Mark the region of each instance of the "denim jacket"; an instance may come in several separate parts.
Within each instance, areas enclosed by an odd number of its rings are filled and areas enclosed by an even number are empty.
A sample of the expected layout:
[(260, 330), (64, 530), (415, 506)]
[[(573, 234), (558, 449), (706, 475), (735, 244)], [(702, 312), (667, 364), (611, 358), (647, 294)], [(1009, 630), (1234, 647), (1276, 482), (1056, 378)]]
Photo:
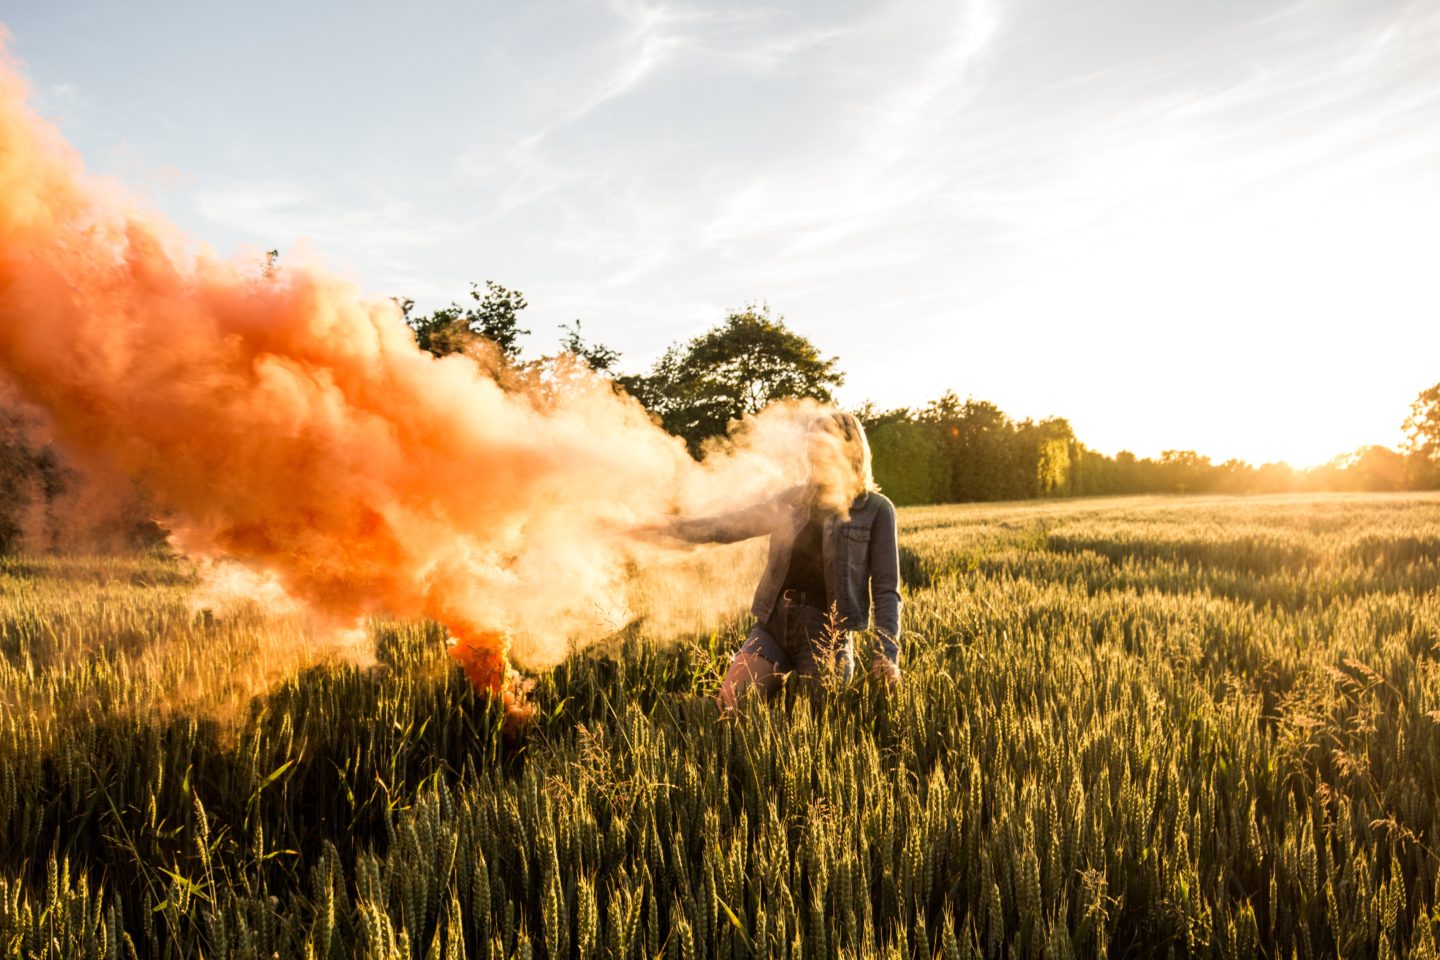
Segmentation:
[[(874, 624), (881, 649), (886, 657), (898, 665), (901, 609), (896, 515), (893, 503), (876, 491), (855, 499), (847, 521), (832, 516), (825, 520), (822, 541), (822, 557), (828, 600), (834, 604), (846, 629), (864, 629), (869, 627), (873, 596)], [(758, 504), (714, 517), (673, 520), (668, 532), (686, 541), (730, 543), (768, 534), (770, 538), (767, 564), (756, 591), (750, 612), (763, 621), (768, 619), (776, 607), (788, 571), (794, 540), (809, 518), (810, 489), (800, 485)]]

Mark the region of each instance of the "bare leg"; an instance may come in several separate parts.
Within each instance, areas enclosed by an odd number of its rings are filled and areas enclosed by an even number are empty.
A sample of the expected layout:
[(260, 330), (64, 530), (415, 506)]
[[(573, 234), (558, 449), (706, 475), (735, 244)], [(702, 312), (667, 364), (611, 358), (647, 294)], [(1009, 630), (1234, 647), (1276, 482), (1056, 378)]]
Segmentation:
[(717, 703), (723, 715), (731, 715), (736, 711), (740, 697), (752, 687), (763, 696), (769, 697), (779, 686), (782, 679), (778, 666), (759, 654), (741, 651), (736, 653), (732, 660), (717, 697)]

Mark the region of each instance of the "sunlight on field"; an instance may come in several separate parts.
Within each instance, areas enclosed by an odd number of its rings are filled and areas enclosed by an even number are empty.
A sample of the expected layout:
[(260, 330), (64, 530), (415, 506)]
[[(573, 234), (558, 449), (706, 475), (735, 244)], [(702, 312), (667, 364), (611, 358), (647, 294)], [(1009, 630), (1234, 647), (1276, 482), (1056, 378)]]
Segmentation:
[(692, 592), (694, 636), (657, 643), (658, 624), (634, 623), (537, 680), (538, 724), (523, 741), (502, 737), (501, 716), (446, 665), (440, 629), (426, 623), (372, 623), (376, 667), (304, 655), (303, 626), (255, 606), (205, 613), (192, 605), (193, 572), (162, 556), (0, 558), (0, 952), (21, 956), (768, 956), (1095, 955), (1295, 956), (1436, 955), (1440, 755), (1440, 495), (1093, 499), (902, 510), (906, 685), (894, 696), (866, 682), (810, 689), (793, 685), (776, 704), (750, 703), (738, 724), (719, 723), (709, 696), (747, 621), (731, 614), (753, 584), (755, 553), (685, 556), (682, 581), (634, 571), (644, 590)]

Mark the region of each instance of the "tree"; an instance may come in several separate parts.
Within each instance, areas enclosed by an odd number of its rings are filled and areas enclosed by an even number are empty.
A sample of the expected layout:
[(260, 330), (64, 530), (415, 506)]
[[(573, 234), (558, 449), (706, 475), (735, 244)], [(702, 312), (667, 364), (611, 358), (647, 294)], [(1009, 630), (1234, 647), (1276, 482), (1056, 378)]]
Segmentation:
[(614, 366), (620, 358), (620, 353), (601, 343), (585, 341), (581, 333), (581, 321), (577, 319), (573, 326), (561, 325), (560, 329), (566, 334), (561, 343), (562, 352), (582, 360), (596, 373), (612, 373)]
[(454, 303), (425, 316), (409, 317), (414, 302), (397, 300), (407, 323), (414, 332), (417, 344), (437, 357), (462, 352), (478, 335), (495, 344), (508, 362), (517, 361), (520, 351), (519, 338), (531, 332), (519, 327), (518, 315), (529, 305), (522, 294), (487, 279), (483, 295), (478, 284), (471, 283), (470, 296), (475, 305), (469, 307)]
[(1023, 471), (1024, 497), (1054, 496), (1067, 491), (1072, 461), (1072, 446), (1076, 440), (1067, 419), (1052, 417), (1037, 423), (1027, 419), (1019, 424), (1016, 434), (1019, 465)]
[(1030, 484), (1024, 468), (1016, 469), (1020, 459), (1014, 422), (993, 403), (969, 398), (962, 402), (952, 390), (927, 406), (921, 414), (922, 421), (931, 424), (945, 449), (950, 478), (948, 499), (958, 502), (989, 501), (1021, 498), (1029, 495)]
[(898, 505), (944, 503), (949, 497), (950, 466), (937, 430), (933, 424), (919, 421), (909, 408), (882, 409), (867, 401), (853, 411), (865, 429), (872, 452), (874, 478), (878, 486)]
[(1410, 413), (1403, 425), (1407, 439), (1406, 448), (1409, 453), (1433, 464), (1440, 461), (1440, 382), (1421, 392), (1411, 406)]
[(1210, 458), (1189, 450), (1164, 450), (1158, 465), (1157, 473), (1161, 477), (1159, 489), (1169, 492), (1182, 494), (1208, 492), (1213, 469)]
[(88, 552), (153, 547), (164, 541), (168, 533), (155, 521), (138, 483), (127, 488), (105, 479), (96, 486), (62, 456), (52, 442), (35, 438), (35, 429), (41, 424), (37, 412), (0, 394), (0, 554), (20, 549), (83, 549)]
[(915, 418), (910, 409), (903, 407), (884, 410), (879, 408), (871, 401), (866, 401), (857, 408), (853, 412), (869, 434), (878, 428), (894, 423), (915, 422)]
[(518, 338), (531, 332), (518, 326), (518, 314), (528, 307), (528, 303), (520, 292), (508, 289), (492, 281), (486, 280), (486, 292), (482, 298), (477, 285), (472, 284), (470, 296), (479, 305), (466, 312), (469, 328), (498, 346), (507, 359), (516, 360), (519, 354)]
[(417, 345), (437, 357), (463, 352), (465, 346), (474, 339), (463, 319), (462, 309), (456, 303), (430, 314), (407, 319), (407, 323), (414, 333)]
[(666, 430), (683, 437), (695, 452), (706, 438), (724, 434), (730, 421), (756, 412), (778, 399), (806, 397), (833, 403), (832, 390), (844, 381), (836, 358), (824, 358), (815, 344), (786, 327), (781, 317), (771, 317), (768, 306), (751, 305), (729, 315), (724, 323), (683, 345), (671, 346), (646, 375), (621, 377), (621, 385), (657, 416)]
[(1350, 476), (1352, 489), (1370, 491), (1394, 491), (1404, 489), (1406, 485), (1405, 459), (1403, 455), (1383, 446), (1371, 445), (1359, 449), (1349, 457), (1346, 472)]
[(62, 487), (61, 469), (50, 446), (35, 446), (26, 435), (27, 418), (18, 411), (0, 406), (0, 553), (8, 552), (18, 546), (23, 536), (26, 515), (34, 508), (51, 502)]
[(949, 472), (942, 445), (938, 443), (933, 425), (906, 418), (888, 418), (875, 422), (864, 422), (873, 457), (874, 478), (882, 490), (898, 505), (939, 503), (947, 499)]

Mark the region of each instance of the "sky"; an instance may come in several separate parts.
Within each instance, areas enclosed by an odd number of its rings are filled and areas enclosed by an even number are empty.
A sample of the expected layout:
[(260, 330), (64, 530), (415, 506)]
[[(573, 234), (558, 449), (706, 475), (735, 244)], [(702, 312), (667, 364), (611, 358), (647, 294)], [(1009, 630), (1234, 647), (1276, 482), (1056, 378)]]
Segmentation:
[(526, 293), (530, 353), (554, 351), (565, 323), (622, 352), (621, 369), (642, 371), (671, 343), (698, 335), (748, 303), (764, 303), (841, 364), (843, 403), (919, 407), (948, 390), (993, 402), (1016, 418), (1066, 416), (1083, 442), (1106, 453), (1192, 449), (1215, 458), (1314, 464), (1367, 444), (1398, 445), (1409, 403), (1440, 378), (1440, 7), (1430, 0), (926, 0), (703, 4), (675, 2), (378, 3), (336, 2), (216, 4), (7, 1), (0, 14), (39, 108), (80, 151), (92, 171), (118, 179), (222, 256), (315, 255), (371, 295), (413, 297), (422, 311), (465, 297), (471, 282), (493, 280)]

